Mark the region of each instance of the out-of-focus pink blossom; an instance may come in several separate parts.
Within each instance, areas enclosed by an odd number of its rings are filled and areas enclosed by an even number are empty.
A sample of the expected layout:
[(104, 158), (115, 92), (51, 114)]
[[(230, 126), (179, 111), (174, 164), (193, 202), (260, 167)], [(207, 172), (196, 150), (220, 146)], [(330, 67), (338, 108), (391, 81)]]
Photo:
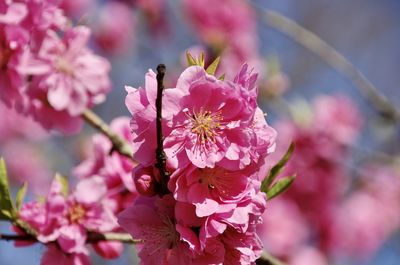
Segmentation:
[(293, 253), (300, 247), (308, 241), (310, 233), (308, 226), (308, 224), (304, 218), (300, 210), (296, 204), (287, 199), (275, 198), (268, 206), (263, 216), (263, 223), (258, 226), (257, 229), (260, 237), (264, 244), (265, 249), (277, 256), (284, 257), (288, 255), (288, 253)]
[(219, 1), (205, 0), (196, 1), (184, 0), (183, 5), (189, 19), (202, 40), (212, 47), (219, 54), (222, 50), (220, 73), (226, 73), (229, 78), (235, 76), (231, 69), (236, 69), (246, 61), (256, 68), (258, 72), (263, 73), (262, 65), (260, 60), (260, 56), (258, 52), (258, 46), (255, 16), (250, 6), (246, 1), (234, 0), (223, 0)]
[[(110, 67), (108, 62), (104, 59), (95, 55), (86, 47), (90, 33), (89, 29), (82, 26), (78, 26), (65, 32), (63, 39), (60, 39), (55, 32), (49, 30), (43, 41), (37, 54), (31, 54), (25, 65), (20, 67), (20, 71), (25, 74), (32, 75), (32, 80), (29, 89), (29, 95), (37, 100), (45, 100), (42, 104), (49, 104), (56, 111), (65, 111), (72, 116), (76, 116), (82, 113), (86, 108), (102, 102), (105, 98), (105, 94), (110, 88), (110, 82), (108, 78), (108, 74)], [(43, 91), (47, 93), (46, 99), (42, 99), (37, 91)], [(33, 107), (33, 111), (40, 111), (41, 109)]]
[(78, 253), (68, 254), (60, 250), (59, 246), (55, 244), (49, 244), (41, 260), (41, 265), (51, 265), (55, 264), (64, 265), (91, 265), (88, 253)]
[[(23, 206), (19, 213), (19, 217), (38, 232), (37, 239), (41, 242), (46, 244), (56, 242), (60, 253), (67, 253), (77, 257), (88, 254), (88, 250), (86, 246), (87, 235), (88, 231), (103, 233), (112, 231), (118, 227), (116, 219), (111, 209), (107, 208), (106, 197), (107, 188), (102, 178), (94, 176), (80, 181), (73, 192), (66, 197), (63, 191), (63, 186), (57, 177), (53, 182), (48, 195), (44, 204), (34, 203), (30, 203)], [(107, 251), (106, 246), (100, 246), (98, 250), (103, 250), (102, 254), (112, 257), (119, 253), (116, 248), (111, 254)]]
[[(132, 202), (137, 195), (134, 183), (132, 179), (132, 170), (134, 166), (132, 160), (119, 154), (118, 152), (112, 152), (112, 144), (108, 138), (101, 134), (93, 135), (91, 152), (83, 162), (73, 169), (73, 175), (79, 178), (89, 178), (94, 175), (102, 177), (107, 185), (108, 193), (108, 197), (115, 201), (116, 205), (115, 212), (118, 212), (124, 208), (126, 204)], [(132, 142), (132, 137), (129, 126), (129, 118), (125, 117), (120, 117), (113, 120), (110, 125), (111, 129), (129, 142)]]
[(92, 6), (94, 1), (92, 0), (61, 0), (59, 5), (60, 7), (68, 16), (78, 18), (83, 15), (88, 11), (90, 6)]
[(16, 102), (23, 102), (22, 88), (24, 81), (23, 77), (18, 72), (17, 68), (21, 60), (22, 52), (28, 40), (27, 33), (20, 28), (14, 25), (2, 25), (0, 22), (0, 99), (9, 106), (15, 105), (16, 107), (21, 108), (21, 103)]
[(168, 19), (166, 9), (166, 5), (167, 1), (163, 0), (134, 0), (136, 5), (138, 9), (144, 13), (146, 17), (151, 30), (157, 35), (167, 35), (169, 28), (168, 23)]
[(100, 241), (100, 242), (93, 244), (93, 247), (97, 254), (98, 254), (102, 257), (108, 259), (114, 259), (119, 257), (122, 253), (124, 249), (123, 243), (116, 241)]
[(25, 182), (29, 183), (29, 187), (33, 192), (44, 195), (47, 191), (50, 185), (52, 174), (44, 155), (37, 146), (22, 140), (9, 140), (6, 142), (1, 144), (0, 153), (7, 162), (7, 166), (9, 177), (19, 185)]
[(388, 166), (375, 166), (368, 165), (364, 170), (363, 176), (360, 180), (365, 181), (355, 191), (351, 193), (337, 209), (335, 222), (332, 228), (332, 240), (330, 246), (334, 252), (358, 258), (364, 258), (376, 252), (383, 243), (393, 232), (398, 230), (400, 226), (400, 213), (398, 210), (400, 206), (400, 174)]
[(326, 132), (334, 140), (342, 144), (350, 144), (354, 142), (358, 135), (362, 124), (362, 119), (358, 110), (350, 99), (342, 95), (335, 96), (335, 97), (324, 95), (316, 98), (313, 103), (313, 107), (315, 129), (317, 130)]
[(16, 110), (8, 108), (0, 101), (0, 113), (2, 117), (2, 121), (0, 124), (0, 142), (6, 142), (9, 140), (17, 138), (24, 138), (32, 140), (42, 140), (46, 139), (49, 135), (44, 129), (29, 116), (25, 116), (17, 112)]
[(117, 2), (109, 2), (102, 6), (96, 22), (94, 26), (94, 38), (98, 45), (106, 52), (118, 54), (128, 51), (129, 48), (134, 40), (135, 28), (135, 17), (133, 16), (133, 12), (130, 7), (123, 3)]
[(329, 264), (327, 259), (324, 254), (317, 249), (312, 247), (309, 247), (305, 246), (295, 253), (290, 259), (288, 263), (290, 265), (306, 265), (304, 264), (311, 265), (327, 265)]

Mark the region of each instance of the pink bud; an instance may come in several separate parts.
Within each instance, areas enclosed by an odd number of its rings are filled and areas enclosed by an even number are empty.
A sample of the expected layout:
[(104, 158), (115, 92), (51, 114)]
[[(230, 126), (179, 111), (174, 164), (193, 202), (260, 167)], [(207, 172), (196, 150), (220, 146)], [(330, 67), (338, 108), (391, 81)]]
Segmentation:
[(106, 259), (113, 259), (118, 258), (121, 254), (124, 248), (122, 243), (121, 242), (113, 241), (102, 241), (92, 245), (97, 254)]
[(150, 197), (155, 195), (156, 191), (155, 187), (156, 181), (154, 176), (154, 172), (152, 167), (147, 167), (139, 166), (134, 169), (133, 173), (134, 182), (138, 193), (144, 196), (148, 196)]

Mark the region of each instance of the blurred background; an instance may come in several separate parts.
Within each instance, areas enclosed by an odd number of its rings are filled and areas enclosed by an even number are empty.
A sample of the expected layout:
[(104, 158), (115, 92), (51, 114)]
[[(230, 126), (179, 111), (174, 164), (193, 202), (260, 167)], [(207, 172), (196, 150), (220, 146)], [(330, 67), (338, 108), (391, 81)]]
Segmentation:
[[(400, 139), (399, 120), (378, 112), (353, 81), (347, 77), (352, 73), (341, 73), (327, 63), (327, 58), (316, 54), (285, 34), (265, 17), (265, 10), (275, 11), (314, 33), (340, 53), (374, 85), (379, 93), (388, 98), (393, 105), (400, 109), (399, 71), (400, 53), (400, 2), (396, 0), (357, 0), (339, 1), (317, 0), (260, 0), (256, 1), (226, 0), (222, 1), (204, 0), (127, 0), (123, 1), (63, 0), (60, 4), (74, 23), (88, 25), (92, 30), (91, 46), (95, 52), (109, 59), (112, 65), (111, 76), (113, 87), (104, 104), (98, 106), (94, 109), (107, 123), (117, 116), (130, 115), (125, 106), (125, 85), (136, 87), (144, 85), (144, 73), (164, 62), (167, 67), (167, 86), (172, 87), (180, 73), (186, 66), (185, 51), (197, 55), (204, 51), (208, 63), (221, 55), (219, 74), (226, 73), (226, 80), (231, 80), (245, 61), (259, 73), (259, 104), (267, 115), (267, 121), (279, 132), (276, 156), (271, 156), (271, 163), (281, 157), (292, 140), (296, 145), (296, 150), (283, 175), (297, 173), (297, 179), (290, 191), (271, 201), (264, 216), (264, 222), (260, 227), (260, 236), (268, 252), (293, 265), (375, 264), (392, 265), (400, 263)], [(87, 125), (79, 135), (64, 136), (56, 132), (48, 133), (34, 122), (21, 117), (0, 105), (0, 154), (6, 159), (15, 189), (27, 180), (30, 184), (31, 197), (45, 194), (54, 172), (71, 175), (71, 171), (87, 154), (88, 142), (94, 131)], [(0, 242), (0, 264), (39, 264), (43, 246), (37, 245), (17, 250), (10, 242)], [(127, 247), (125, 255), (114, 261), (104, 261), (94, 255), (93, 264), (136, 264), (136, 259), (131, 247)], [(1, 231), (7, 231), (8, 224), (0, 223)]]

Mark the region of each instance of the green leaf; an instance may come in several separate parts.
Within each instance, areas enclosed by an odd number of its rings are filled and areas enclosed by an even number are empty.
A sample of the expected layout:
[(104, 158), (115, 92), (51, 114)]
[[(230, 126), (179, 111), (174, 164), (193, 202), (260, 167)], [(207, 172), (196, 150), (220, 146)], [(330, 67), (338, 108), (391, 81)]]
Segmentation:
[(0, 160), (0, 219), (5, 220), (13, 220), (16, 212), (12, 202), (10, 193), (9, 189), (9, 185), (7, 171), (4, 159), (2, 157)]
[(261, 191), (266, 192), (268, 191), (268, 189), (277, 176), (282, 170), (283, 168), (289, 160), (293, 153), (294, 149), (294, 143), (292, 142), (289, 147), (287, 151), (283, 157), (281, 159), (274, 167), (272, 167), (267, 177), (262, 181), (261, 186)]
[(69, 185), (67, 177), (60, 175), (62, 174), (56, 173), (56, 175), (55, 177), (58, 182), (62, 185), (62, 193), (64, 197), (67, 197), (69, 193)]
[(207, 67), (206, 72), (211, 75), (214, 75), (216, 71), (220, 61), (220, 57), (218, 57)]
[(20, 210), (21, 207), (26, 194), (27, 189), (28, 185), (27, 182), (24, 182), (23, 186), (18, 190), (15, 201), (16, 202), (16, 206), (17, 210)]
[(275, 197), (282, 193), (288, 189), (295, 179), (295, 176), (288, 176), (290, 177), (285, 177), (280, 179), (266, 192), (267, 198), (267, 200), (270, 200)]
[(219, 80), (224, 81), (225, 77), (225, 73), (221, 75), (218, 79)]
[(201, 53), (197, 61), (198, 61), (198, 65), (204, 67), (205, 63), (205, 59), (204, 54), (202, 51)]
[(197, 65), (196, 61), (192, 55), (191, 55), (189, 51), (186, 52), (186, 57), (188, 65), (191, 66)]

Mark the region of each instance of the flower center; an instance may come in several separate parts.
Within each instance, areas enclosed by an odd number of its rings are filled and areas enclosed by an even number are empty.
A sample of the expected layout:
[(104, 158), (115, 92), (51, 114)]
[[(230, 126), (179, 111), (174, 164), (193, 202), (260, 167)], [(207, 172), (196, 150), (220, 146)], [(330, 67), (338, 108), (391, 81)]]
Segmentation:
[(221, 122), (223, 120), (222, 116), (220, 112), (216, 113), (213, 113), (209, 111), (205, 111), (201, 109), (198, 113), (195, 113), (189, 116), (191, 124), (191, 131), (197, 135), (199, 141), (203, 144), (208, 141), (215, 142), (215, 137), (219, 134), (217, 130), (220, 128)]
[(82, 205), (78, 204), (73, 204), (75, 205), (71, 206), (68, 212), (68, 217), (71, 223), (79, 223), (84, 216), (85, 218), (86, 211), (84, 207)]
[(201, 183), (208, 186), (208, 188), (212, 190), (215, 189), (220, 193), (225, 194), (232, 184), (228, 178), (226, 177), (227, 173), (228, 172), (224, 172), (224, 170), (218, 169), (213, 168), (213, 169), (206, 168), (204, 169), (200, 169), (201, 173), (199, 181)]
[(63, 58), (61, 57), (57, 59), (55, 64), (58, 71), (68, 75), (73, 75), (73, 69), (69, 63)]

